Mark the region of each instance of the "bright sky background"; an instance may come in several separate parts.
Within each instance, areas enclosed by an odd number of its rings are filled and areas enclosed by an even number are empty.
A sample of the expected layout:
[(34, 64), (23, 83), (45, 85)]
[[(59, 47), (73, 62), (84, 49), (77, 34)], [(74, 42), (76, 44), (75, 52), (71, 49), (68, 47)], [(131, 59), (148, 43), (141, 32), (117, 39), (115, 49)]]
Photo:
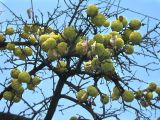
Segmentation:
[[(121, 4), (119, 5), (125, 8), (130, 8), (128, 9), (134, 10), (141, 13), (160, 19), (160, 12), (159, 14), (160, 8), (160, 0), (122, 0)], [(26, 11), (29, 7), (30, 9), (30, 0), (0, 0), (1, 1), (4, 3), (12, 10), (18, 15), (22, 15), (23, 16), (27, 19), (27, 15)], [(36, 11), (38, 10), (42, 11), (46, 16), (47, 12), (48, 11), (52, 11), (54, 7), (55, 3), (55, 1), (53, 0), (33, 0), (34, 2), (34, 7)], [(0, 16), (0, 21), (2, 21), (6, 19), (10, 19), (13, 17), (0, 3), (0, 11), (5, 11)], [(70, 116), (71, 115), (66, 112), (64, 114), (63, 116), (60, 112), (57, 112), (54, 117), (53, 120), (68, 120)], [(147, 77), (145, 73), (141, 73), (140, 76), (141, 77), (145, 78), (147, 80), (155, 80), (160, 77), (159, 76), (158, 72), (151, 73), (151, 76), (148, 76)], [(69, 113), (73, 113), (74, 116), (76, 113), (83, 114), (89, 117), (87, 113), (78, 109), (77, 110), (73, 109), (74, 110), (69, 109)], [(130, 13), (132, 12), (127, 12), (126, 15), (127, 18), (139, 18), (140, 16), (136, 14)], [(132, 118), (128, 118), (128, 114), (131, 117), (129, 113), (124, 116), (123, 115), (123, 120), (132, 120)], [(16, 110), (12, 110), (15, 111), (19, 111), (22, 106), (19, 105)], [(35, 97), (30, 99), (30, 100), (34, 99), (34, 100), (38, 99), (37, 100), (39, 99)], [(67, 103), (66, 101), (62, 101), (61, 103)], [(47, 87), (48, 86), (44, 86), (42, 87), (46, 87), (45, 89), (47, 89)], [(158, 81), (159, 86), (160, 85), (160, 81)], [(2, 104), (0, 102), (0, 109)], [(152, 119), (155, 120), (154, 115)], [(31, 92), (27, 95), (32, 94), (32, 92)], [(157, 114), (159, 113), (160, 115), (160, 111), (158, 111)], [(90, 0), (94, 2), (96, 1), (94, 0)], [(149, 26), (152, 27), (152, 26), (153, 25)], [(50, 95), (50, 93), (47, 94)], [(141, 62), (144, 60), (140, 61)], [(115, 119), (110, 119), (113, 120)], [(1, 92), (1, 88), (0, 90)], [(62, 5), (63, 7), (63, 4)]]

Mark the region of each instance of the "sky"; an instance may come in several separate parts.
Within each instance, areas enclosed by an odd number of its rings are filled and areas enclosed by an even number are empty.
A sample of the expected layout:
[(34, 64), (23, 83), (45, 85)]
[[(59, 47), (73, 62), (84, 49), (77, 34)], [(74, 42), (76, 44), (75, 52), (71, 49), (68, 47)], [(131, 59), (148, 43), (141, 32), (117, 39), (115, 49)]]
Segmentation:
[[(124, 7), (125, 8), (129, 8), (129, 9), (152, 17), (160, 20), (160, 14), (158, 13), (160, 6), (160, 0), (122, 0), (120, 4), (120, 6)], [(30, 0), (0, 0), (1, 1), (7, 5), (12, 11), (18, 15), (22, 15), (23, 17), (27, 19), (27, 15), (26, 11), (29, 7), (30, 9)], [(39, 10), (45, 14), (46, 16), (48, 11), (52, 11), (55, 5), (55, 1), (53, 0), (33, 0), (34, 4), (34, 7), (37, 12)], [(2, 21), (6, 19), (11, 19), (13, 16), (9, 13), (7, 9), (0, 4), (0, 11), (4, 11), (0, 16), (0, 21)], [(151, 81), (156, 79), (159, 77), (158, 74), (159, 70), (158, 72), (154, 72), (149, 75), (151, 76), (148, 76), (144, 73), (140, 73), (139, 76), (144, 78), (148, 81)], [(64, 112), (64, 115), (57, 111), (53, 119), (54, 120), (59, 120), (63, 119), (64, 120), (68, 120), (70, 116), (71, 115), (66, 113), (68, 112)], [(81, 111), (80, 107), (79, 107), (75, 109), (69, 109), (69, 112), (75, 114), (77, 113), (82, 114), (90, 118), (90, 117), (87, 112)], [(142, 18), (142, 16), (132, 12), (127, 12), (129, 11), (125, 12), (125, 16), (129, 19), (133, 18), (133, 16), (136, 18)], [(48, 89), (48, 86), (45, 86), (42, 84), (41, 83), (40, 87), (44, 87), (44, 91), (45, 90), (49, 91), (46, 93), (48, 97), (50, 94), (51, 90)], [(128, 116), (133, 117), (135, 117), (128, 113), (124, 115), (122, 115), (123, 120), (128, 120)], [(22, 108), (23, 108), (22, 104), (16, 105), (17, 109), (13, 109), (14, 113), (16, 111), (18, 111)], [(34, 99), (35, 101), (39, 99), (36, 96), (36, 95), (32, 97), (34, 98), (29, 98), (29, 101), (31, 101)], [(61, 103), (59, 104), (68, 104), (68, 102), (63, 100), (59, 102)], [(26, 95), (26, 99), (27, 97), (27, 96), (33, 93), (34, 92), (28, 92)], [(154, 24), (154, 23), (150, 25), (151, 29)], [(91, 4), (93, 2), (95, 2), (95, 0), (91, 0)], [(152, 20), (156, 23), (158, 21), (154, 20)], [(0, 105), (0, 109), (2, 105), (2, 103), (1, 102)], [(155, 120), (154, 116), (153, 115), (152, 119)], [(159, 113), (160, 115), (160, 111), (158, 111), (157, 114)], [(143, 60), (139, 61), (143, 63)], [(158, 84), (160, 85), (160, 83), (158, 80)], [(48, 82), (48, 84), (49, 86), (50, 82)], [(132, 120), (131, 117), (129, 120)], [(60, 5), (63, 6), (63, 5), (64, 4)], [(113, 120), (115, 119), (110, 119)], [(0, 89), (1, 91), (1, 87)]]

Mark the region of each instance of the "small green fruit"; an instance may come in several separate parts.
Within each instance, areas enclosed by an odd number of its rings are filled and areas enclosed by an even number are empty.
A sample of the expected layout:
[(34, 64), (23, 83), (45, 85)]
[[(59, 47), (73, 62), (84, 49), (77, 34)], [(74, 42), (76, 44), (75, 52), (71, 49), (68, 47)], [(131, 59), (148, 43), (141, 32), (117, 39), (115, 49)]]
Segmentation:
[(77, 35), (76, 30), (74, 27), (66, 27), (65, 29), (64, 27), (64, 31), (63, 34), (66, 39), (71, 40), (71, 41), (75, 39)]
[(88, 16), (93, 17), (98, 14), (98, 9), (96, 5), (93, 4), (88, 6), (86, 11)]
[(28, 72), (21, 72), (18, 76), (18, 80), (19, 82), (30, 83), (31, 77)]
[(11, 101), (13, 99), (14, 95), (11, 91), (7, 91), (3, 93), (3, 97), (6, 101), (7, 100)]
[(112, 31), (117, 31), (118, 32), (122, 30), (123, 28), (123, 24), (118, 20), (114, 20), (116, 21), (112, 21), (111, 26)]
[(128, 23), (127, 19), (123, 16), (119, 16), (118, 20), (123, 24), (123, 27), (126, 27)]
[(27, 83), (27, 89), (32, 90), (36, 89), (35, 88), (35, 84), (34, 86), (32, 83)]
[(27, 39), (29, 36), (29, 34), (25, 32), (22, 32), (20, 35), (21, 38)]
[(103, 43), (104, 41), (103, 36), (100, 34), (96, 34), (93, 38), (94, 41), (96, 41), (96, 43)]
[(103, 24), (104, 27), (109, 27), (110, 25), (110, 24), (109, 20), (106, 20)]
[(24, 51), (27, 56), (32, 56), (32, 49), (28, 47), (27, 47), (23, 49), (25, 50)]
[(151, 82), (148, 87), (149, 90), (151, 91), (155, 91), (157, 87), (157, 84), (155, 82)]
[(102, 94), (101, 98), (101, 102), (104, 104), (107, 104), (109, 101), (109, 96), (106, 94)]
[(123, 100), (126, 102), (132, 102), (134, 99), (134, 93), (131, 91), (125, 90), (123, 94), (122, 95)]
[(113, 71), (114, 70), (114, 66), (111, 60), (104, 60), (106, 61), (101, 64), (101, 69), (103, 73), (107, 73), (109, 71)]
[(22, 51), (20, 47), (19, 49), (18, 47), (13, 50), (15, 51), (13, 51), (15, 56), (19, 56), (22, 55)]
[(7, 27), (5, 31), (5, 34), (9, 35), (13, 35), (14, 33), (14, 29), (11, 27)]
[(17, 79), (13, 79), (11, 82), (11, 85), (14, 90), (19, 90), (19, 89), (22, 85), (21, 84)]
[(29, 36), (28, 40), (31, 44), (35, 44), (36, 42), (36, 38), (32, 35), (30, 36)]
[(9, 50), (14, 50), (15, 48), (15, 44), (13, 43), (8, 43), (6, 48)]
[(76, 98), (80, 101), (81, 101), (84, 102), (82, 101), (87, 101), (88, 97), (88, 95), (86, 91), (84, 90), (79, 90), (81, 91), (77, 92)]
[(92, 86), (89, 86), (87, 89), (88, 96), (89, 95), (93, 97), (96, 97), (99, 93), (96, 87)]
[(101, 26), (105, 23), (106, 19), (106, 17), (102, 14), (98, 13), (100, 14), (98, 14), (91, 19), (92, 23), (96, 26), (100, 27)]
[(49, 37), (49, 35), (48, 34), (44, 34), (40, 36), (40, 43), (42, 46), (42, 43), (46, 41)]
[(48, 38), (44, 43), (43, 41), (42, 48), (44, 51), (49, 51), (47, 50), (51, 49), (55, 48), (57, 43), (56, 44), (56, 40), (52, 38)]
[(41, 80), (40, 77), (36, 76), (33, 78), (32, 79), (32, 84), (35, 85), (36, 85), (40, 84)]
[(130, 21), (129, 25), (132, 30), (136, 30), (140, 29), (141, 25), (141, 21), (138, 20), (138, 19), (134, 19)]
[(68, 50), (68, 46), (66, 42), (61, 42), (57, 45), (57, 49), (58, 53), (62, 56), (67, 54)]
[(124, 52), (129, 55), (132, 54), (133, 54), (134, 50), (134, 47), (131, 45), (127, 45), (125, 46), (124, 47)]
[(13, 98), (13, 102), (17, 103), (20, 102), (21, 98), (20, 97), (15, 95)]
[(138, 44), (142, 41), (142, 35), (138, 32), (132, 32), (129, 37), (129, 38), (132, 43), (137, 45)]
[(12, 69), (10, 74), (12, 78), (17, 79), (19, 74), (20, 74), (21, 71), (19, 69), (15, 68), (13, 69)]
[(118, 37), (115, 43), (116, 47), (118, 48), (122, 48), (124, 46), (124, 42), (123, 39), (119, 38)]
[(0, 34), (0, 43), (3, 42), (4, 42), (4, 36), (1, 32)]
[(153, 99), (153, 96), (152, 92), (147, 92), (145, 96), (146, 100), (150, 100)]
[(112, 97), (111, 95), (112, 101), (117, 100), (121, 97), (120, 96), (113, 93), (112, 92)]
[(127, 29), (125, 30), (124, 31), (122, 37), (124, 41), (129, 41), (129, 37), (130, 35), (133, 31), (131, 29)]

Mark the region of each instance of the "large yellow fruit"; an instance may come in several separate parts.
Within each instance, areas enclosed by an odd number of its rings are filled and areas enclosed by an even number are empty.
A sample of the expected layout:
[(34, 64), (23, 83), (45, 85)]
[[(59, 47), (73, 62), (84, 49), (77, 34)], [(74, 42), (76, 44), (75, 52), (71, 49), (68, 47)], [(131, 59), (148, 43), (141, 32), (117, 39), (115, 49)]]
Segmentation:
[(29, 36), (28, 40), (31, 44), (35, 44), (36, 42), (36, 38), (32, 35), (30, 36)]
[(13, 99), (14, 95), (11, 91), (7, 91), (3, 93), (3, 98), (10, 101)]
[(153, 91), (155, 91), (157, 87), (157, 84), (155, 82), (151, 82), (148, 87), (148, 90)]
[(96, 26), (98, 26), (98, 27), (103, 25), (105, 23), (106, 19), (106, 17), (102, 14), (98, 13), (100, 14), (98, 14), (91, 19), (92, 23)]
[(134, 52), (134, 47), (131, 45), (127, 45), (125, 46), (124, 47), (124, 51), (125, 53), (130, 55), (131, 54)]
[(4, 41), (4, 36), (1, 32), (0, 35), (0, 43)]
[(71, 41), (75, 39), (77, 35), (76, 29), (73, 27), (66, 27), (65, 29), (64, 27), (64, 31), (63, 34), (66, 40), (71, 40)]
[(56, 44), (56, 40), (52, 38), (48, 38), (44, 43), (43, 41), (42, 48), (44, 51), (49, 51), (47, 50), (51, 49), (55, 48), (57, 43)]
[(14, 30), (12, 27), (7, 27), (5, 31), (5, 34), (10, 35), (14, 34), (15, 31)]
[(72, 120), (77, 120), (79, 119), (75, 116), (73, 116), (69, 119)]
[(104, 104), (107, 104), (109, 101), (109, 96), (106, 94), (102, 94), (101, 98), (101, 102)]
[(123, 24), (118, 20), (114, 20), (116, 21), (112, 21), (111, 26), (112, 31), (117, 31), (118, 32), (122, 30), (123, 28)]
[(160, 94), (160, 86), (156, 87), (156, 92), (159, 96)]
[(129, 25), (132, 30), (136, 30), (140, 29), (141, 25), (141, 21), (138, 20), (138, 19), (134, 19), (130, 21)]
[(19, 82), (30, 83), (31, 77), (29, 73), (27, 72), (21, 72), (18, 76), (18, 80)]
[(68, 50), (68, 46), (66, 42), (61, 42), (57, 45), (57, 49), (58, 53), (62, 56), (67, 54)]
[(19, 74), (20, 74), (21, 71), (19, 69), (15, 68), (13, 69), (12, 69), (10, 74), (12, 78), (13, 78), (17, 79)]
[(107, 73), (109, 71), (113, 71), (114, 70), (114, 66), (111, 60), (107, 59), (109, 60), (105, 60), (102, 64), (101, 62), (101, 69), (103, 73)]
[(23, 49), (25, 50), (24, 51), (27, 56), (32, 56), (32, 49), (28, 47), (27, 47)]
[(93, 17), (98, 14), (98, 9), (96, 5), (93, 4), (88, 6), (86, 11), (88, 16)]
[(88, 97), (88, 95), (86, 91), (84, 90), (79, 90), (81, 91), (77, 92), (76, 98), (78, 99), (76, 100), (83, 101), (81, 102), (86, 101), (87, 101)]
[(134, 99), (134, 93), (131, 91), (127, 90), (126, 89), (122, 95), (123, 100), (126, 102), (132, 102)]
[(15, 48), (15, 44), (13, 43), (8, 43), (6, 47), (8, 50), (14, 50)]
[(96, 41), (96, 43), (103, 43), (104, 41), (103, 36), (100, 34), (96, 34), (93, 38), (94, 41)]
[(40, 36), (40, 43), (42, 46), (42, 43), (46, 41), (49, 37), (49, 35), (48, 34), (44, 34)]
[(132, 43), (137, 45), (138, 44), (142, 41), (142, 35), (138, 32), (132, 32), (129, 37), (129, 38)]
[(19, 90), (19, 89), (22, 85), (21, 84), (17, 79), (13, 79), (11, 82), (11, 85), (14, 90)]
[(36, 76), (33, 78), (32, 79), (32, 84), (35, 85), (36, 85), (40, 84), (41, 80), (40, 77)]
[(29, 34), (25, 32), (22, 32), (20, 35), (21, 38), (27, 39), (29, 36)]
[(116, 47), (118, 48), (122, 48), (124, 46), (124, 42), (123, 39), (119, 38), (117, 38), (117, 40), (115, 42)]
[(89, 86), (87, 89), (88, 96), (89, 95), (93, 97), (96, 97), (99, 93), (96, 87), (92, 86)]
[(147, 92), (145, 96), (146, 100), (150, 100), (153, 99), (153, 96), (152, 92)]

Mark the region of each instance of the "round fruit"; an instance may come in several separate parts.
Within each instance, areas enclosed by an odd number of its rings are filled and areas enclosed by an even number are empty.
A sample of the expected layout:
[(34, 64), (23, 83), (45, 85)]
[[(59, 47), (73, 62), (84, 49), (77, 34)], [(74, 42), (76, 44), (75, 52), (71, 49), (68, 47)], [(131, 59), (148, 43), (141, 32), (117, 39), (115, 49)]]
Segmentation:
[(19, 69), (15, 68), (13, 70), (12, 68), (10, 75), (11, 73), (11, 77), (17, 79), (19, 74), (20, 74), (21, 71)]
[[(102, 56), (103, 55), (103, 53), (105, 51), (105, 48), (104, 45), (100, 43), (97, 43), (95, 44), (95, 47), (92, 47), (92, 53), (94, 55)], [(93, 46), (93, 45), (92, 46)]]
[(14, 95), (11, 91), (5, 91), (3, 94), (3, 98), (10, 101), (13, 99)]
[(48, 34), (44, 34), (40, 36), (40, 43), (42, 46), (42, 43), (46, 41), (49, 37), (49, 35)]
[(27, 83), (27, 89), (32, 90), (36, 89), (35, 88), (35, 84), (34, 86), (32, 83)]
[(32, 84), (35, 85), (37, 85), (41, 82), (40, 77), (36, 76), (32, 79)]
[(75, 48), (76, 52), (77, 53), (81, 55), (83, 55), (87, 54), (88, 48), (88, 43), (85, 41), (81, 41), (77, 43)]
[(30, 36), (29, 36), (28, 40), (31, 44), (35, 44), (36, 40), (36, 38), (32, 35)]
[(132, 32), (129, 37), (130, 41), (134, 44), (139, 44), (142, 40), (142, 35), (138, 32)]
[(19, 56), (22, 55), (22, 51), (21, 48), (15, 48), (14, 50), (14, 54), (15, 56)]
[(106, 19), (106, 17), (102, 14), (98, 13), (100, 14), (98, 14), (91, 19), (92, 23), (96, 26), (98, 26), (98, 27), (103, 25), (105, 23)]
[(28, 47), (27, 47), (23, 49), (25, 50), (24, 51), (27, 56), (32, 56), (32, 49)]
[(127, 102), (132, 102), (134, 99), (134, 93), (131, 91), (125, 90), (123, 94), (122, 95), (123, 100)]
[(153, 99), (153, 96), (152, 92), (147, 92), (145, 96), (146, 100), (150, 100)]
[(74, 27), (66, 27), (65, 29), (64, 27), (64, 31), (63, 34), (66, 39), (70, 40), (74, 40), (75, 39), (77, 35), (76, 30)]
[(15, 95), (13, 98), (13, 102), (17, 103), (20, 102), (21, 98), (20, 97)]
[(117, 31), (118, 32), (122, 30), (123, 28), (123, 24), (118, 20), (114, 20), (116, 21), (112, 21), (111, 26), (112, 31)]
[(18, 76), (18, 80), (19, 82), (30, 83), (31, 76), (30, 76), (28, 72), (21, 72)]
[(60, 61), (57, 63), (57, 67), (60, 72), (66, 72), (67, 71), (66, 64), (64, 61)]
[(109, 20), (106, 20), (103, 24), (104, 27), (109, 27), (110, 25), (110, 24)]
[(103, 36), (100, 34), (96, 34), (93, 38), (94, 41), (96, 41), (96, 43), (103, 43), (104, 41)]
[(114, 66), (111, 60), (106, 60), (105, 62), (101, 64), (101, 69), (103, 73), (107, 73), (109, 71), (113, 71), (114, 70)]
[(4, 36), (1, 32), (0, 35), (0, 43), (4, 41)]
[(66, 42), (61, 42), (57, 45), (57, 49), (58, 53), (62, 56), (67, 54), (68, 50), (68, 46)]
[(44, 51), (49, 51), (47, 50), (51, 49), (55, 48), (57, 43), (56, 44), (56, 40), (52, 38), (48, 38), (44, 43), (43, 41), (42, 48)]
[(31, 25), (27, 25), (27, 24), (23, 26), (23, 30), (27, 33), (31, 30)]
[(14, 33), (14, 29), (11, 27), (7, 27), (5, 31), (6, 34), (9, 35), (15, 34)]
[(104, 44), (105, 45), (109, 45), (110, 44), (110, 40), (112, 37), (112, 35), (108, 34), (104, 35), (103, 34)]
[(14, 90), (19, 90), (20, 86), (21, 88), (21, 84), (17, 79), (13, 79), (11, 82), (11, 85)]
[(92, 68), (97, 71), (98, 70), (100, 69), (100, 63), (99, 59), (95, 57), (95, 58), (92, 59), (91, 64)]
[(123, 33), (122, 38), (123, 36), (123, 40), (128, 41), (129, 41), (129, 37), (130, 35), (133, 31), (130, 29), (126, 29)]
[(76, 98), (80, 101), (87, 101), (88, 97), (88, 95), (86, 91), (84, 90), (79, 90), (81, 91), (77, 92)]
[(151, 82), (148, 87), (149, 90), (151, 91), (155, 91), (157, 87), (157, 84), (155, 82)]
[(134, 52), (134, 47), (131, 45), (127, 45), (125, 46), (124, 47), (124, 51), (125, 53), (130, 55), (131, 54)]
[(88, 96), (89, 95), (93, 97), (95, 97), (99, 94), (97, 88), (93, 86), (89, 86), (87, 89)]
[(86, 72), (88, 72), (92, 70), (91, 60), (87, 62), (84, 62), (84, 68)]
[(6, 48), (9, 50), (14, 50), (15, 48), (15, 44), (13, 43), (8, 43)]
[(98, 14), (98, 7), (97, 9), (96, 5), (93, 4), (88, 6), (86, 11), (88, 16), (93, 17)]
[(120, 96), (120, 92), (119, 88), (115, 86), (113, 89), (113, 93), (117, 96)]
[(112, 94), (112, 98), (111, 96), (112, 100), (112, 101), (117, 100), (121, 97), (120, 96), (113, 93)]
[(127, 19), (123, 16), (119, 16), (119, 19), (118, 19), (123, 25), (123, 27), (126, 27), (128, 23)]
[(25, 32), (22, 32), (20, 35), (21, 38), (27, 39), (29, 36), (29, 34)]
[(101, 98), (101, 102), (104, 104), (107, 104), (109, 101), (109, 96), (106, 94), (102, 94)]
[(140, 29), (141, 25), (141, 21), (138, 20), (138, 19), (134, 19), (130, 21), (129, 25), (132, 30), (136, 30)]
[(116, 47), (118, 48), (122, 48), (124, 46), (124, 42), (123, 39), (119, 38), (118, 37), (115, 43)]
[(24, 90), (25, 89), (21, 86), (22, 87), (18, 87), (20, 88), (16, 90), (17, 94), (20, 96), (23, 94)]
[(156, 92), (159, 96), (160, 94), (160, 86), (156, 87)]
[(79, 119), (75, 116), (73, 116), (69, 119), (72, 120), (77, 120)]

